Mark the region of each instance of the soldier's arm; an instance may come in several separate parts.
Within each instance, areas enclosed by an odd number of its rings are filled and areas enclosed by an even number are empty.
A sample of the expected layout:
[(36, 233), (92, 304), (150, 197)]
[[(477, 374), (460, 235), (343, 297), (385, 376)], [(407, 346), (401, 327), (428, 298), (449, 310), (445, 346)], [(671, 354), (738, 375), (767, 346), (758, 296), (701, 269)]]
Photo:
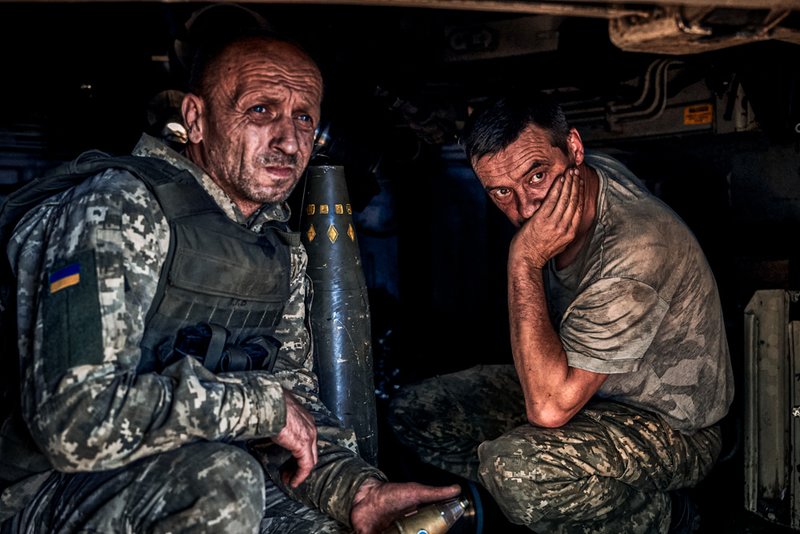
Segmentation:
[[(312, 286), (306, 274), (307, 254), (301, 245), (292, 249), (292, 268), (290, 287), (290, 298), (285, 308), (283, 317), (276, 330), (276, 336), (282, 343), (274, 374), (286, 389), (290, 391), (315, 419), (318, 433), (318, 460), (309, 477), (297, 488), (288, 487), (280, 476), (283, 466), (269, 463), (267, 455), (258, 453), (260, 447), (256, 445), (256, 454), (266, 465), (267, 471), (274, 481), (307, 505), (317, 508), (345, 524), (350, 524), (352, 503), (356, 492), (363, 482), (371, 478), (383, 481), (387, 478), (379, 471), (357, 455), (356, 439), (352, 429), (344, 428), (341, 422), (320, 402), (317, 377), (313, 372), (313, 355), (311, 351), (310, 333), (307, 322), (307, 303), (311, 298)], [(274, 460), (274, 453), (269, 459)]]
[(525, 400), (526, 416), (532, 424), (548, 427), (559, 427), (570, 420), (598, 390), (606, 379), (606, 375), (571, 366), (559, 335), (550, 322), (544, 287), (543, 270), (550, 259), (555, 258), (574, 242), (583, 212), (584, 188), (576, 170), (572, 170), (553, 183), (541, 205), (522, 226), (514, 237), (509, 250), (508, 267), (508, 295), (512, 353)]
[(606, 379), (607, 375), (570, 366), (562, 341), (550, 321), (545, 295), (542, 268), (531, 267), (524, 262), (513, 264), (509, 262), (508, 295), (512, 353), (525, 399), (526, 415), (531, 424), (547, 427), (558, 427), (569, 421), (597, 391)]
[(274, 436), (284, 427), (285, 409), (282, 386), (267, 372), (215, 377), (192, 358), (185, 358), (162, 373), (137, 374), (145, 315), (152, 301), (169, 239), (167, 223), (146, 187), (131, 175), (114, 171), (99, 176), (73, 190), (56, 205), (44, 206), (23, 221), (9, 250), (19, 278), (19, 321), (23, 367), (23, 414), (35, 440), (56, 468), (67, 471), (97, 470), (115, 468), (142, 457), (175, 448), (195, 440), (225, 440)]

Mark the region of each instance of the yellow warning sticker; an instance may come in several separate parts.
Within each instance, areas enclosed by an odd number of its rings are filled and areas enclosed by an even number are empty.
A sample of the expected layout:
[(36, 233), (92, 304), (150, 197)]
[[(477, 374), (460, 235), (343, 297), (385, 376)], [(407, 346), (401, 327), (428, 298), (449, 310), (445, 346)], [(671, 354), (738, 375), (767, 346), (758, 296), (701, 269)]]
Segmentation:
[(697, 104), (685, 107), (683, 114), (683, 124), (688, 126), (691, 125), (707, 125), (712, 123), (713, 119), (713, 105), (709, 103)]

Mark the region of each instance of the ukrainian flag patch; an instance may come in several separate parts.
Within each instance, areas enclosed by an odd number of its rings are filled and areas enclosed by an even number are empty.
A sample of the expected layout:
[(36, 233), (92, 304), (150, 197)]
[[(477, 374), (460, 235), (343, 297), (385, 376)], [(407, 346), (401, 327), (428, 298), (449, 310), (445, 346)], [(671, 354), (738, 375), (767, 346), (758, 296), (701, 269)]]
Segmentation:
[(51, 295), (63, 289), (76, 285), (80, 282), (80, 263), (76, 262), (66, 266), (50, 274), (49, 279), (49, 286)]

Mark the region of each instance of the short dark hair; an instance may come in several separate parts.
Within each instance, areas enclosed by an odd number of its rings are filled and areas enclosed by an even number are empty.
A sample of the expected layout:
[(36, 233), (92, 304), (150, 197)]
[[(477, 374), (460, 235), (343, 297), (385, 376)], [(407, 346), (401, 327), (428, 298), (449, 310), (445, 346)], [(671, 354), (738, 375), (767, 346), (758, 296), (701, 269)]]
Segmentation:
[(465, 125), (462, 140), (470, 164), (487, 155), (494, 154), (504, 149), (517, 140), (526, 127), (533, 124), (549, 132), (552, 144), (567, 153), (567, 140), (570, 128), (563, 111), (556, 101), (546, 94), (528, 94), (517, 94), (488, 100), (471, 114)]

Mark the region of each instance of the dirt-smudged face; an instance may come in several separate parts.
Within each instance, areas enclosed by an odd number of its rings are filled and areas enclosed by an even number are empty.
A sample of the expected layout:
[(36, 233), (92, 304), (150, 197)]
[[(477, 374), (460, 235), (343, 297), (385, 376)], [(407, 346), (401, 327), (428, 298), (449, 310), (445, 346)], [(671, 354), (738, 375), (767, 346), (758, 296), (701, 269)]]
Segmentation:
[(315, 129), (319, 121), (322, 92), (322, 81), (320, 73), (314, 62), (295, 46), (283, 42), (256, 38), (232, 45), (209, 67), (203, 96), (190, 94), (184, 99), (183, 110), (189, 133), (190, 144), (186, 152), (194, 162), (200, 165), (233, 200), (247, 217), (264, 203), (285, 200), (298, 182), (311, 156)]
[(514, 142), (499, 152), (482, 157), (473, 163), (474, 171), (492, 200), (515, 226), (519, 228), (532, 216), (541, 205), (555, 179), (563, 175), (567, 168), (582, 163), (582, 144), (576, 131), (572, 128), (567, 139), (568, 153), (553, 145), (547, 131), (532, 124), (526, 128)]

